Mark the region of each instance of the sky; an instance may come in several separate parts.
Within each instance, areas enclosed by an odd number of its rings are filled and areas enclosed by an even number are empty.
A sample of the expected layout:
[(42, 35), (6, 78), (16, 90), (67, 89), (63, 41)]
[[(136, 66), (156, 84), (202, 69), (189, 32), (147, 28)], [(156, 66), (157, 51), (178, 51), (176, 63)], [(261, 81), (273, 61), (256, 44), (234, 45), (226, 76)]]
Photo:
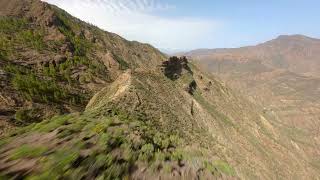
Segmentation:
[(269, 40), (273, 39), (280, 35), (301, 34), (317, 38), (320, 38), (320, 25), (319, 21), (320, 13), (320, 0), (43, 0), (56, 5), (82, 20), (95, 25), (107, 31), (116, 33), (129, 40), (134, 40), (150, 44), (164, 51), (186, 51), (194, 49), (207, 48), (231, 48), (257, 44)]

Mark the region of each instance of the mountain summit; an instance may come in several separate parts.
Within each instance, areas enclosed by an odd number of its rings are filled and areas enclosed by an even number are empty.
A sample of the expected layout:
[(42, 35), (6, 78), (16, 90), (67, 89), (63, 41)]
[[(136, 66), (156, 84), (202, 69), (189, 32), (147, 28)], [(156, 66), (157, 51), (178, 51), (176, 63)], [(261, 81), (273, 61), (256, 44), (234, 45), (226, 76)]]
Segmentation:
[(313, 144), (302, 146), (297, 141), (305, 142), (303, 133), (279, 122), (278, 117), (272, 113), (267, 113), (262, 105), (249, 101), (237, 91), (231, 89), (214, 76), (207, 73), (184, 57), (168, 57), (149, 45), (125, 40), (116, 34), (110, 33), (76, 19), (57, 7), (35, 0), (0, 0), (0, 104), (2, 136), (0, 143), (0, 177), (6, 179), (199, 179), (284, 179), (301, 178), (316, 179), (319, 175), (319, 166), (314, 158), (318, 147)]

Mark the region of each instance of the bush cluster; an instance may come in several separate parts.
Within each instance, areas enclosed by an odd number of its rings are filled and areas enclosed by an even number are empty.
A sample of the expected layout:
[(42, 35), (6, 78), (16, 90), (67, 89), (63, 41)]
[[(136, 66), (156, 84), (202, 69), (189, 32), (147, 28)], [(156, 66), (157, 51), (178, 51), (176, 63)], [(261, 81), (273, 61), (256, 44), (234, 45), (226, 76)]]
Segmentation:
[(59, 102), (64, 99), (66, 99), (68, 94), (67, 93), (64, 89), (60, 87), (53, 81), (49, 80), (45, 81), (40, 79), (35, 76), (35, 74), (16, 74), (12, 80), (13, 87), (20, 92), (21, 92), (24, 97), (31, 101), (32, 100), (49, 103), (50, 102)]
[(27, 20), (19, 18), (11, 17), (6, 17), (2, 16), (1, 18), (0, 16), (0, 32), (8, 34), (13, 33), (14, 33), (21, 30), (22, 29), (26, 28), (27, 24)]
[(25, 44), (32, 48), (37, 50), (39, 51), (44, 49), (45, 48), (44, 37), (43, 33), (41, 31), (26, 30), (19, 32), (17, 35), (18, 40), (22, 42), (19, 44)]
[(23, 97), (30, 101), (45, 103), (52, 103), (67, 102), (71, 104), (78, 105), (76, 104), (82, 103), (83, 99), (80, 95), (73, 94), (69, 92), (66, 88), (59, 85), (55, 80), (49, 79), (43, 79), (36, 76), (38, 75), (31, 70), (21, 66), (10, 64), (5, 67), (5, 70), (12, 75), (11, 82), (14, 89), (21, 93)]

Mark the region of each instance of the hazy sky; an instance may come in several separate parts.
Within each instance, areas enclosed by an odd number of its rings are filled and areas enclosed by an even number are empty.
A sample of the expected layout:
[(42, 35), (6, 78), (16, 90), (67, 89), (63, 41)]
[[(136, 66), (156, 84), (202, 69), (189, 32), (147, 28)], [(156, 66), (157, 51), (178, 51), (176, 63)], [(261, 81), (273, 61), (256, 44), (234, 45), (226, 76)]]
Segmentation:
[(105, 30), (116, 33), (127, 39), (149, 43), (161, 49), (182, 50), (187, 50), (201, 48), (211, 48), (234, 47), (257, 44), (257, 43), (272, 39), (281, 34), (302, 34), (314, 37), (320, 37), (320, 26), (319, 22), (320, 14), (320, 0), (44, 0), (62, 8), (78, 18), (96, 25)]

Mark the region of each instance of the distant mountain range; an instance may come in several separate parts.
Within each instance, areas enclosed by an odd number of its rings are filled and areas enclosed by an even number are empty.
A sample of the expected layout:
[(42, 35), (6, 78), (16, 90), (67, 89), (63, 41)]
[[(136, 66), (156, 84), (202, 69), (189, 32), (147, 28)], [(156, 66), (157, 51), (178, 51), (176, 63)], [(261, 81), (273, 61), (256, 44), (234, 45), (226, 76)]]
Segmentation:
[(221, 63), (223, 64), (227, 62), (231, 65), (232, 64), (244, 65), (248, 64), (257, 63), (256, 66), (260, 64), (259, 68), (284, 69), (296, 73), (309, 76), (320, 76), (319, 67), (320, 69), (320, 59), (319, 61), (320, 53), (319, 49), (320, 47), (320, 40), (301, 35), (293, 35), (289, 36), (283, 35), (275, 39), (255, 46), (251, 46), (239, 48), (227, 49), (203, 49), (191, 51), (183, 54), (197, 59), (202, 61), (201, 62), (207, 65), (217, 67), (211, 63)]

